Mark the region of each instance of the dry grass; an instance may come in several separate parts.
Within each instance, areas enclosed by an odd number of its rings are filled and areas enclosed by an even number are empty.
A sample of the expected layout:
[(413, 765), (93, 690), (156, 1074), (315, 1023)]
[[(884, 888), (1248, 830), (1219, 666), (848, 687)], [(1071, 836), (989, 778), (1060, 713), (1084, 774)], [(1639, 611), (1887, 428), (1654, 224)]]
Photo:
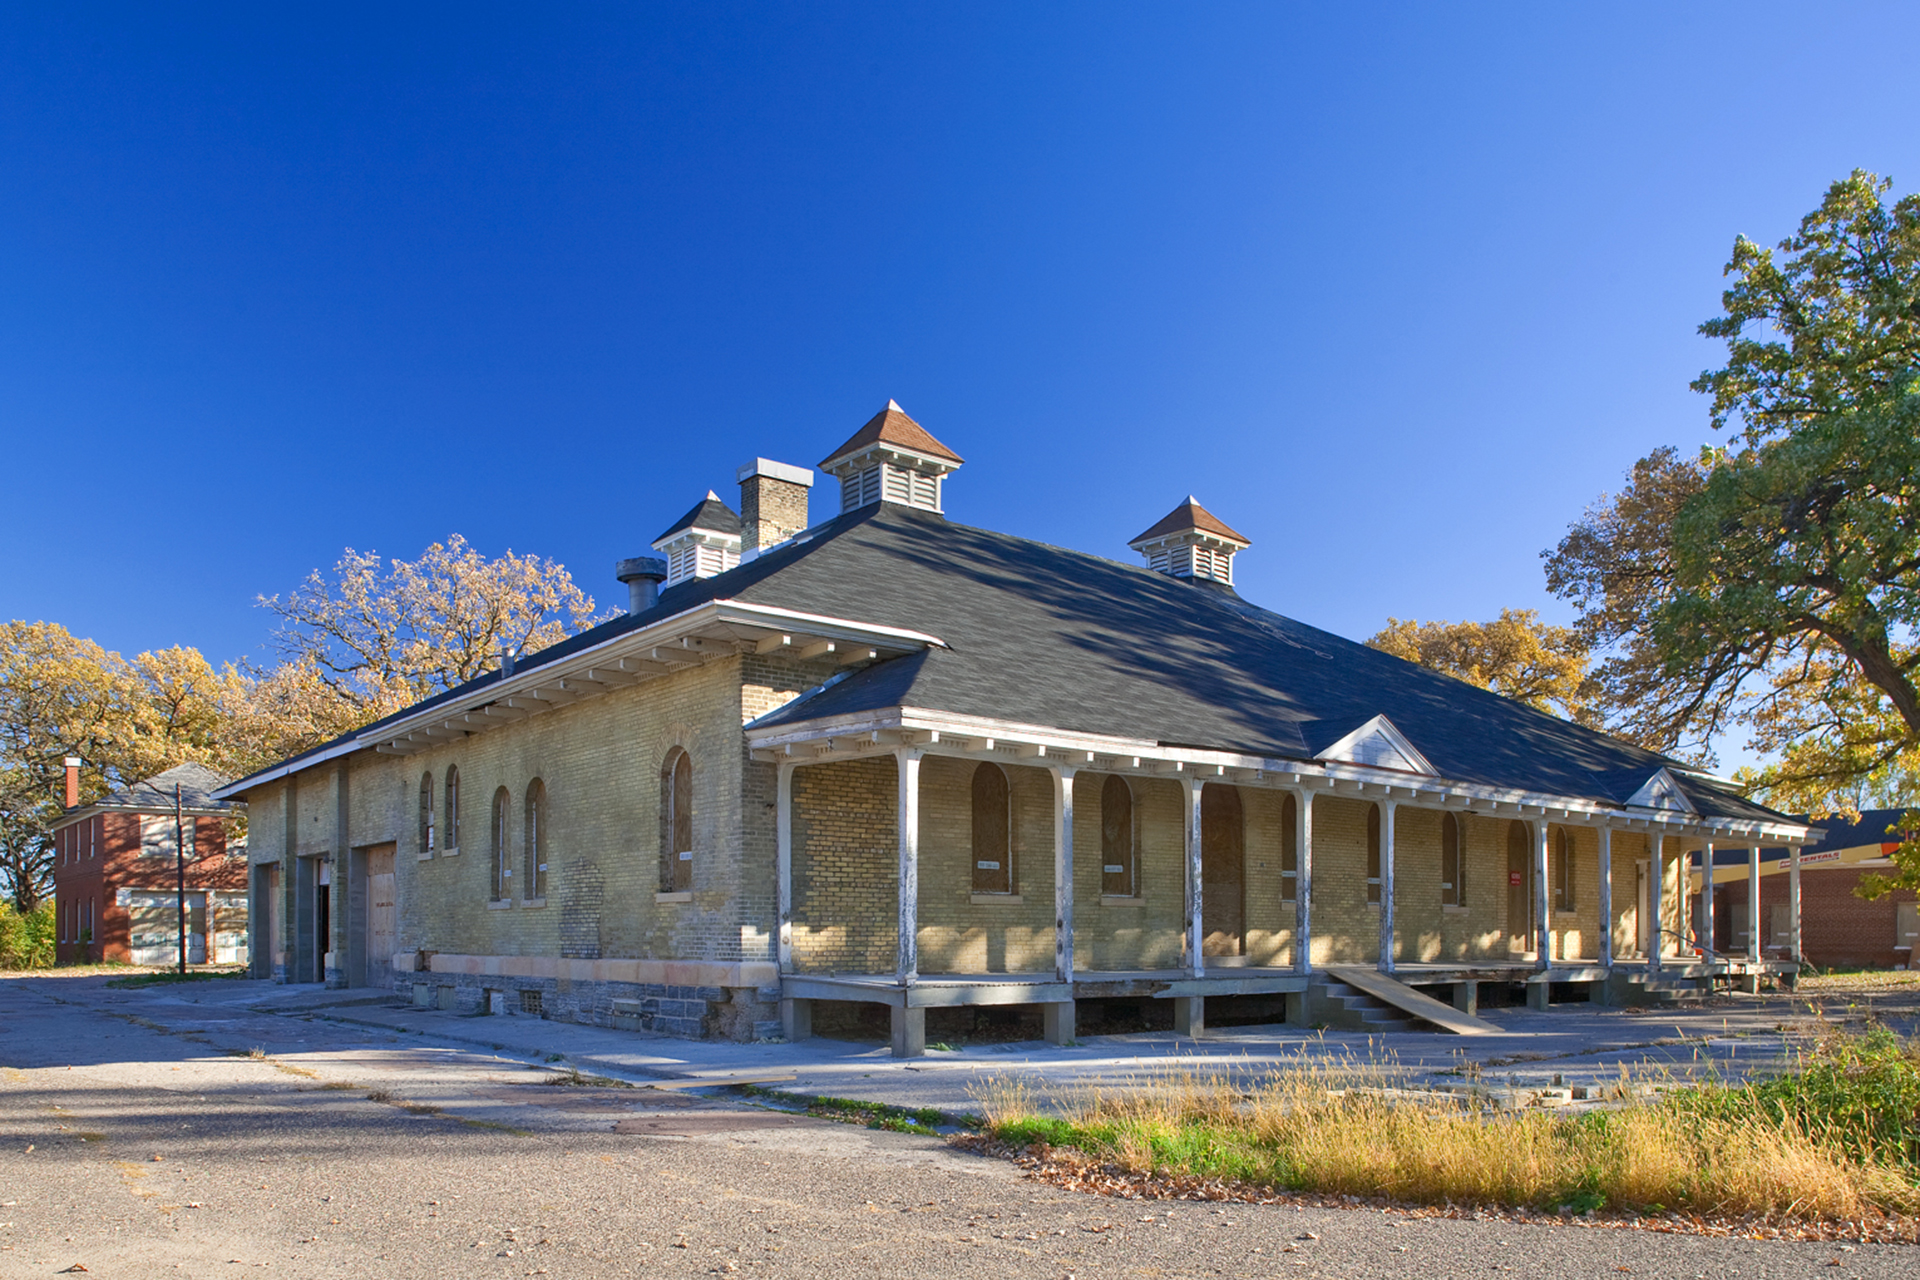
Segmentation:
[(1741, 1086), (1679, 1089), (1653, 1097), (1624, 1076), (1609, 1107), (1577, 1114), (1557, 1110), (1495, 1111), (1458, 1096), (1406, 1091), (1393, 1064), (1357, 1059), (1331, 1063), (1303, 1058), (1251, 1085), (1207, 1074), (1043, 1099), (1021, 1084), (995, 1083), (979, 1097), (992, 1134), (1007, 1141), (1076, 1147), (1133, 1173), (1194, 1174), (1295, 1191), (1379, 1197), (1417, 1203), (1643, 1211), (1755, 1216), (1775, 1221), (1856, 1219), (1866, 1213), (1920, 1213), (1920, 1171), (1904, 1152), (1862, 1153), (1855, 1132), (1797, 1104), (1769, 1107)]

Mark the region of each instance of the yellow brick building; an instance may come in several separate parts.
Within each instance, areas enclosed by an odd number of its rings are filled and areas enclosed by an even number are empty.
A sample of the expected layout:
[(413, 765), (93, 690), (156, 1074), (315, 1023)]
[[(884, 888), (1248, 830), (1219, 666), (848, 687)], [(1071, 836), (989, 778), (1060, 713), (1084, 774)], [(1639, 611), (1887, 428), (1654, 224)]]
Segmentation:
[(1143, 565), (1084, 555), (948, 521), (943, 489), (962, 460), (891, 403), (820, 465), (839, 484), (836, 515), (809, 523), (810, 471), (758, 458), (740, 471), (742, 518), (711, 492), (618, 573), (632, 593), (627, 614), (223, 790), (249, 804), (255, 967), (284, 981), (379, 987), (440, 1007), (555, 1017), (691, 1036), (801, 1036), (821, 1000), (886, 1005), (899, 1054), (921, 1051), (926, 1008), (975, 1004), (1039, 1005), (1051, 1037), (1071, 1036), (1080, 1001), (1170, 1001), (1177, 1026), (1198, 1033), (1207, 1000), (1271, 999), (1296, 1019), (1325, 1020), (1332, 972), (1357, 965), (1472, 1003), (1477, 983), (1520, 983), (1542, 1000), (1559, 983), (1618, 996), (1622, 975), (1692, 965), (1678, 907), (1684, 854), (1703, 843), (1798, 846), (1809, 830), (1676, 763), (1248, 604), (1232, 589), (1234, 559), (1250, 542), (1189, 498), (1133, 542)]

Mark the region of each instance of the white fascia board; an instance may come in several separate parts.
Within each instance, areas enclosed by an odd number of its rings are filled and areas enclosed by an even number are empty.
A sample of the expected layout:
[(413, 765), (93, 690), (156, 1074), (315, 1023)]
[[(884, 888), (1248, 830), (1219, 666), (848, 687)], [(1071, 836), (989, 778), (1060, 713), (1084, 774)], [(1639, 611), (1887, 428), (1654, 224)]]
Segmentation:
[[(1057, 750), (1214, 768), (1249, 770), (1274, 776), (1268, 785), (1309, 787), (1326, 793), (1344, 781), (1376, 787), (1384, 799), (1397, 793), (1434, 798), (1435, 807), (1489, 805), (1504, 809), (1507, 816), (1541, 818), (1584, 826), (1638, 827), (1674, 835), (1746, 837), (1765, 843), (1804, 844), (1820, 838), (1817, 828), (1755, 820), (1706, 818), (1669, 810), (1628, 811), (1606, 802), (1411, 775), (1402, 771), (1336, 761), (1301, 760), (1161, 745), (1155, 741), (1108, 736), (988, 718), (902, 707), (892, 707), (746, 731), (750, 750), (777, 750), (812, 742), (884, 732), (926, 732), (970, 740), (991, 738), (997, 743), (1036, 745)], [(924, 749), (942, 754), (937, 742)]]
[(530, 695), (532, 690), (624, 655), (660, 647), (715, 625), (739, 625), (774, 630), (784, 629), (897, 649), (947, 647), (939, 637), (916, 631), (724, 599), (705, 602), (646, 626), (608, 639), (556, 662), (543, 664), (386, 725), (374, 732), (363, 731), (297, 761), (282, 763), (214, 791), (216, 799), (236, 798), (261, 785), (285, 778), (319, 764), (357, 752), (509, 697)]

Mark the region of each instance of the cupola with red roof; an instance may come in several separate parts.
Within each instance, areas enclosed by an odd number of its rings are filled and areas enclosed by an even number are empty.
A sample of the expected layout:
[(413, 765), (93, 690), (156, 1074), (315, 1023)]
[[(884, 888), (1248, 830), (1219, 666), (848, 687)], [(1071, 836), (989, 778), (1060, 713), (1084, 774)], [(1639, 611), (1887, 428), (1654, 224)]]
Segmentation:
[(961, 466), (963, 460), (907, 415), (896, 402), (890, 399), (886, 407), (818, 465), (821, 470), (841, 480), (841, 513), (880, 502), (892, 502), (935, 512), (942, 511), (942, 478)]
[(1129, 545), (1144, 556), (1152, 570), (1174, 577), (1232, 585), (1233, 555), (1249, 546), (1251, 541), (1213, 516), (1191, 494), (1169, 514), (1131, 541)]

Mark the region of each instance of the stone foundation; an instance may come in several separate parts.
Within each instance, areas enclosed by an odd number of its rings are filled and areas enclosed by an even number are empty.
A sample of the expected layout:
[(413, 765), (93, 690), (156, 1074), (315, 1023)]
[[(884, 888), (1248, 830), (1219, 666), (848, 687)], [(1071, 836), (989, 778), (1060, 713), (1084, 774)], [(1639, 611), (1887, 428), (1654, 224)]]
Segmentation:
[(427, 972), (403, 972), (394, 977), (395, 994), (416, 1006), (473, 1015), (527, 1016), (625, 1030), (651, 1032), (689, 1039), (722, 1039), (744, 1042), (780, 1035), (779, 988), (692, 986), (647, 983), (597, 982), (510, 975)]

